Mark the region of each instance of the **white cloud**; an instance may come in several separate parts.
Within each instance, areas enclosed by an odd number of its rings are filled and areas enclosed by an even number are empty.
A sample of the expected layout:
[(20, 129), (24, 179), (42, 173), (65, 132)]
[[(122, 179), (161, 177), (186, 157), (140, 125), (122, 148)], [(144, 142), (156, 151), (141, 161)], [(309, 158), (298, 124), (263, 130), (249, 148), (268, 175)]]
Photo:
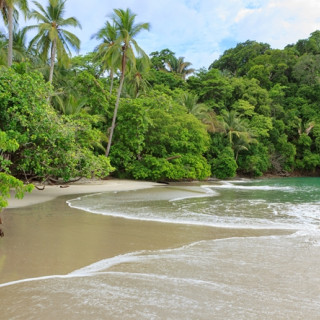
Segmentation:
[[(207, 67), (226, 50), (228, 45), (233, 45), (239, 42), (243, 42), (249, 39), (268, 43), (275, 48), (282, 48), (286, 45), (308, 37), (310, 33), (320, 28), (319, 14), (320, 10), (320, 0), (314, 0), (182, 0), (119, 0), (115, 1), (107, 0), (92, 0), (88, 3), (84, 0), (66, 0), (66, 17), (74, 16), (82, 23), (82, 30), (75, 29), (71, 30), (80, 37), (82, 42), (82, 53), (92, 51), (98, 42), (90, 38), (104, 23), (114, 8), (129, 8), (137, 15), (136, 22), (148, 22), (152, 25), (150, 32), (143, 31), (137, 39), (142, 48), (148, 53), (168, 48), (180, 56), (184, 56), (186, 61), (192, 62), (194, 68)], [(46, 5), (48, 0), (38, 0), (41, 4)]]
[(235, 26), (235, 36), (240, 42), (248, 39), (269, 43), (273, 48), (283, 48), (286, 44), (294, 43), (300, 39), (308, 38), (310, 33), (320, 28), (319, 11), (320, 13), (320, 2), (317, 0), (271, 0), (266, 2), (263, 6), (253, 12), (246, 18), (238, 21)]
[(261, 11), (261, 9), (257, 9), (243, 8), (245, 9), (241, 9), (236, 16), (234, 20), (237, 23), (244, 19), (250, 18), (248, 16), (252, 14), (254, 14), (260, 11)]

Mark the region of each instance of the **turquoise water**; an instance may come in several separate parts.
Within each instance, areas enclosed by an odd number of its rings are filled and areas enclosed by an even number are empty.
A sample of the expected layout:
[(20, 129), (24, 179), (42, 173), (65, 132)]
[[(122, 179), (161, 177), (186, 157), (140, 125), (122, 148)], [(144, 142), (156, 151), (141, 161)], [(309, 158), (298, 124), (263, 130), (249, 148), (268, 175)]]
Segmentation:
[[(5, 309), (6, 315), (12, 315), (12, 319), (138, 319), (166, 319), (277, 320), (320, 319), (320, 278), (319, 273), (320, 251), (320, 178), (287, 178), (279, 179), (224, 181), (219, 182), (178, 184), (145, 190), (89, 195), (68, 201), (70, 206), (95, 214), (120, 217), (136, 220), (147, 220), (165, 223), (197, 225), (243, 229), (248, 228), (257, 230), (257, 236), (241, 236), (218, 239), (214, 236), (216, 228), (212, 228), (212, 238), (189, 243), (181, 247), (162, 250), (147, 250), (131, 252), (101, 260), (65, 275), (28, 279), (0, 285), (8, 297), (14, 297), (14, 305)], [(258, 235), (260, 229), (269, 229), (271, 236)], [(280, 236), (278, 230), (288, 230)], [(2, 303), (8, 304), (3, 296)], [(21, 316), (15, 317), (17, 311)]]
[(212, 226), (244, 228), (266, 228), (310, 230), (318, 230), (320, 221), (320, 178), (289, 178), (285, 179), (247, 180), (230, 181), (226, 182), (198, 183), (182, 185), (176, 185), (132, 192), (126, 192), (92, 195), (69, 201), (70, 206), (99, 214), (117, 216), (132, 219)]

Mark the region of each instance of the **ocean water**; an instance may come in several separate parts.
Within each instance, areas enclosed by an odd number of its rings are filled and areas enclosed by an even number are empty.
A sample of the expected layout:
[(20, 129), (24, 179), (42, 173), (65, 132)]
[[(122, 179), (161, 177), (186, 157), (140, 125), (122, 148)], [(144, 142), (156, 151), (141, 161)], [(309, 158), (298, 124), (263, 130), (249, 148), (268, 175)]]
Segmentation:
[(172, 186), (140, 190), (132, 192), (119, 192), (104, 194), (89, 195), (68, 201), (71, 207), (76, 208), (98, 214), (115, 216), (130, 219), (155, 221), (167, 223), (175, 223), (234, 228), (251, 228), (294, 229), (318, 232), (320, 224), (320, 178), (289, 178), (287, 179), (247, 180), (213, 182), (209, 184), (180, 184)]
[[(106, 193), (84, 196), (68, 201), (69, 207), (96, 214), (140, 221), (153, 221), (165, 224), (213, 227), (244, 230), (251, 229), (257, 231), (257, 236), (245, 236), (205, 239), (177, 247), (160, 250), (145, 250), (135, 251), (100, 260), (64, 275), (51, 275), (14, 281), (0, 284), (0, 295), (5, 319), (104, 319), (301, 319), (320, 319), (320, 178), (287, 178), (283, 179), (243, 180), (223, 182), (178, 184), (150, 189), (126, 192)], [(6, 297), (14, 297), (15, 304), (7, 304), (1, 290), (5, 290)], [(259, 230), (270, 230), (270, 236), (260, 235)], [(279, 234), (278, 230), (284, 230), (283, 234)]]

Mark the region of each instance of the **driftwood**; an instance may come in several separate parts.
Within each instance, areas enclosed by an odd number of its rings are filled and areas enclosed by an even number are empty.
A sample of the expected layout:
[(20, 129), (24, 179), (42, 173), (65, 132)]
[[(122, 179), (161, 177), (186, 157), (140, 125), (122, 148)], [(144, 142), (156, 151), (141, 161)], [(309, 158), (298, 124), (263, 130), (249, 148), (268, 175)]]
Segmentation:
[(43, 183), (42, 186), (39, 186), (35, 185), (35, 188), (39, 190), (44, 190), (46, 185), (45, 186), (46, 181), (49, 185), (60, 185), (60, 188), (65, 188), (69, 187), (68, 183), (73, 183), (78, 181), (83, 178), (82, 177), (64, 182), (63, 182), (60, 180), (55, 179), (51, 177), (47, 177), (42, 183)]
[(38, 190), (44, 190), (45, 189), (45, 185), (44, 185), (41, 187), (35, 185), (35, 188)]
[(62, 182), (59, 180), (49, 177), (47, 180), (49, 180), (51, 183), (56, 184), (64, 184), (73, 183), (78, 181), (84, 177), (80, 177), (72, 180), (65, 181), (67, 182)]

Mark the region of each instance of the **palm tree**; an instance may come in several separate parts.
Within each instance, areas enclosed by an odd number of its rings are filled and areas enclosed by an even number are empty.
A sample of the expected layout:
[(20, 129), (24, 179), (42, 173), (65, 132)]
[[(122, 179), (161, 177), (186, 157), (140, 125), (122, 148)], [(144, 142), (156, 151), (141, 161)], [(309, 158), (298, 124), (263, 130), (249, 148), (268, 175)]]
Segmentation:
[(72, 94), (70, 94), (63, 100), (59, 100), (59, 107), (62, 114), (67, 115), (73, 115), (78, 114), (82, 111), (83, 111), (87, 110), (86, 106), (87, 102), (86, 98), (77, 97)]
[(235, 111), (231, 111), (226, 113), (223, 115), (224, 124), (224, 128), (229, 140), (230, 144), (232, 145), (234, 136), (239, 138), (241, 135), (246, 129), (241, 119)]
[(78, 37), (63, 28), (69, 26), (82, 28), (80, 24), (76, 18), (72, 17), (64, 19), (66, 0), (50, 0), (48, 5), (45, 10), (42, 5), (35, 0), (34, 3), (40, 11), (33, 10), (30, 15), (31, 18), (35, 18), (40, 24), (26, 27), (28, 30), (37, 28), (39, 32), (31, 41), (29, 47), (30, 48), (35, 45), (43, 60), (47, 59), (50, 51), (50, 65), (49, 82), (52, 82), (55, 60), (56, 56), (59, 64), (64, 64), (69, 61), (69, 57), (71, 53), (69, 46), (79, 52), (80, 45), (80, 41)]
[(26, 0), (0, 0), (0, 10), (2, 13), (5, 22), (7, 23), (8, 27), (8, 66), (9, 68), (12, 64), (13, 58), (13, 34), (14, 16), (15, 12), (17, 13), (15, 6), (17, 5), (19, 8), (25, 15), (26, 16), (29, 10), (28, 7), (28, 1)]
[(110, 47), (114, 46), (118, 37), (118, 31), (115, 25), (107, 21), (104, 27), (100, 29), (97, 33), (92, 36), (97, 39), (103, 41), (96, 50), (97, 52), (96, 59), (102, 63), (103, 70), (109, 70), (111, 83), (110, 86), (110, 94), (112, 93), (113, 85), (114, 74), (116, 69), (120, 64), (120, 56), (114, 56), (117, 58), (116, 61), (112, 61), (112, 56), (107, 55)]
[(6, 37), (5, 36), (5, 35), (0, 32), (0, 66), (6, 65), (7, 59), (7, 42), (8, 42)]
[(26, 41), (27, 42), (26, 34), (26, 30), (24, 29), (18, 29), (16, 25), (14, 26), (13, 35), (13, 60), (16, 61), (24, 61), (28, 56)]
[(106, 156), (109, 155), (113, 134), (115, 127), (116, 120), (120, 99), (128, 63), (135, 69), (136, 61), (135, 53), (139, 56), (148, 59), (148, 57), (144, 51), (140, 48), (134, 37), (143, 30), (149, 30), (150, 26), (149, 23), (143, 23), (135, 24), (136, 13), (135, 15), (128, 9), (125, 10), (121, 9), (114, 9), (114, 13), (112, 16), (112, 20), (118, 33), (118, 36), (114, 45), (108, 48), (105, 53), (105, 59), (115, 62), (121, 60), (120, 71), (120, 82), (117, 95), (110, 133), (106, 152)]
[(209, 112), (209, 107), (204, 104), (200, 103), (198, 103), (198, 96), (188, 92), (184, 92), (179, 98), (178, 96), (178, 101), (181, 105), (185, 106), (188, 112), (192, 114), (199, 119), (202, 119), (205, 113)]
[(130, 64), (128, 66), (128, 70), (126, 80), (124, 83), (123, 91), (125, 91), (125, 97), (138, 98), (141, 94), (145, 94), (147, 90), (150, 85), (148, 81), (146, 80), (146, 76), (150, 70), (150, 60), (145, 57), (140, 57), (136, 59), (135, 67)]
[(244, 122), (239, 116), (236, 111), (230, 111), (223, 115), (223, 121), (225, 132), (231, 145), (236, 154), (235, 158), (237, 162), (239, 152), (244, 150), (248, 150), (248, 146), (252, 143), (256, 143), (257, 141), (254, 136), (250, 130)]
[(167, 66), (171, 72), (174, 72), (179, 75), (185, 80), (187, 75), (188, 75), (194, 72), (195, 70), (191, 68), (189, 68), (192, 64), (189, 62), (184, 61), (184, 57), (181, 57), (177, 58), (173, 55), (172, 55), (168, 57), (168, 61), (166, 63)]
[(212, 110), (205, 112), (201, 115), (201, 120), (206, 126), (208, 132), (213, 133), (218, 133), (225, 132), (224, 125), (224, 123), (219, 120), (216, 113)]

